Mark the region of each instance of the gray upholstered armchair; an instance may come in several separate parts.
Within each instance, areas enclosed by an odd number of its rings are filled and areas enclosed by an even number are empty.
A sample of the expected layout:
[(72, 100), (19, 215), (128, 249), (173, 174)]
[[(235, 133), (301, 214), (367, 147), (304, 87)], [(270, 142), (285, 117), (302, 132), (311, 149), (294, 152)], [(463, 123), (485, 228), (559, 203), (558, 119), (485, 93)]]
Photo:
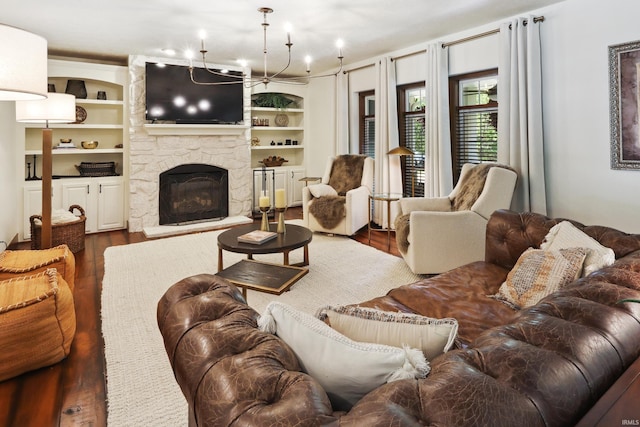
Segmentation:
[(374, 162), (371, 157), (360, 155), (340, 155), (328, 159), (324, 175), (320, 184), (309, 185), (303, 188), (302, 196), (303, 216), (304, 225), (313, 231), (351, 236), (367, 224), (369, 216), (369, 201), (368, 197), (372, 190), (373, 184), (373, 170)]
[(395, 221), (396, 237), (399, 251), (413, 272), (419, 274), (437, 274), (468, 263), (484, 259), (485, 243), (485, 231), (488, 218), (496, 209), (509, 209), (516, 184), (517, 174), (510, 167), (493, 163), (479, 165), (467, 164), (463, 165), (459, 180), (452, 192), (447, 197), (427, 198), (404, 198), (400, 200), (400, 211)]

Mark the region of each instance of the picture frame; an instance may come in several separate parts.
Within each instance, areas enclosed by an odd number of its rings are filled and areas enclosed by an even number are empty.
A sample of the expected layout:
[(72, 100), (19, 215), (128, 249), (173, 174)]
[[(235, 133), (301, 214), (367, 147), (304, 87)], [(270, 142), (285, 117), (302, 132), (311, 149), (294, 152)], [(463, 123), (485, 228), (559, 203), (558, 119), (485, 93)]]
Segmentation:
[(610, 115), (611, 149), (611, 169), (624, 170), (640, 170), (640, 126), (639, 122), (640, 114), (640, 41), (636, 41), (608, 46), (609, 62)]

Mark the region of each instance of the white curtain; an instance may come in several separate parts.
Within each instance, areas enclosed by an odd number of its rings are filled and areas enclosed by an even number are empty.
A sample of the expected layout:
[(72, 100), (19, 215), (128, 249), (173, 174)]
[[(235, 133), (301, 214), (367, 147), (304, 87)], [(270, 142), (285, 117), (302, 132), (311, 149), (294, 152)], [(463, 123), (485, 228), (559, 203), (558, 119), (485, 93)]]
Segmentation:
[(512, 166), (518, 173), (518, 183), (511, 208), (518, 211), (531, 211), (543, 214), (547, 214), (542, 122), (542, 92), (539, 25), (530, 17), (520, 18), (500, 26), (500, 37), (498, 99), (499, 106), (498, 141), (498, 161)]
[(425, 197), (439, 197), (448, 195), (453, 187), (450, 126), (449, 111), (449, 91), (448, 80), (449, 76), (448, 63), (448, 47), (443, 48), (442, 43), (439, 42), (428, 46), (426, 54), (427, 62), (426, 92), (425, 167)]
[[(391, 58), (387, 57), (377, 62), (376, 66), (375, 111), (376, 122), (375, 141), (375, 159), (374, 188), (376, 193), (402, 193), (402, 180), (399, 156), (390, 156), (386, 153), (399, 145), (397, 110), (396, 77), (395, 64)], [(375, 206), (373, 218), (375, 222), (383, 227), (393, 226), (393, 222), (397, 214), (397, 203), (393, 203), (391, 209), (391, 219), (387, 218), (387, 209), (386, 202), (377, 202)]]
[(340, 72), (337, 77), (336, 92), (336, 154), (346, 154), (350, 152), (349, 135), (349, 74)]

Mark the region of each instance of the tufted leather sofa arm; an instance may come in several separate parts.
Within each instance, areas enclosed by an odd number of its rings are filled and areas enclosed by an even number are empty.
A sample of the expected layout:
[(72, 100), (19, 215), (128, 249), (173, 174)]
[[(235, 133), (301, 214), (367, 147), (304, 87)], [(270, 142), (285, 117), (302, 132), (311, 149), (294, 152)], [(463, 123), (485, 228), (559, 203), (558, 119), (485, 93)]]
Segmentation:
[(184, 279), (172, 286), (158, 303), (157, 320), (175, 376), (189, 405), (190, 425), (205, 426), (253, 426), (260, 427), (269, 425), (306, 426), (328, 425), (336, 421), (327, 395), (317, 382), (302, 372), (295, 356), (288, 346), (275, 336), (258, 331), (256, 321), (258, 314), (246, 304), (237, 288), (217, 276), (203, 274)]

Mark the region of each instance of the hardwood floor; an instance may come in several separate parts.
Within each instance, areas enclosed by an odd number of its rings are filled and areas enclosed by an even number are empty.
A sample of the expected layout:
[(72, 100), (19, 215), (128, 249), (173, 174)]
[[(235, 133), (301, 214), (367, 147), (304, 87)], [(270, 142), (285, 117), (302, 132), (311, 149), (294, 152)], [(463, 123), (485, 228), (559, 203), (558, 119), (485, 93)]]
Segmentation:
[[(104, 273), (104, 252), (107, 247), (139, 242), (147, 240), (143, 233), (130, 233), (124, 230), (87, 235), (84, 250), (76, 254), (76, 273), (74, 297), (75, 301), (77, 330), (69, 357), (56, 365), (28, 373), (0, 383), (0, 426), (9, 427), (88, 426), (95, 427), (106, 426), (107, 412), (106, 402), (105, 369), (100, 313), (102, 280)], [(387, 252), (387, 232), (375, 231), (371, 233), (371, 246)], [(368, 231), (366, 226), (352, 238), (364, 244), (368, 244)], [(287, 219), (302, 218), (302, 212), (300, 208), (287, 209)], [(392, 232), (390, 254), (399, 255)], [(29, 249), (29, 243), (23, 243), (9, 249)]]

